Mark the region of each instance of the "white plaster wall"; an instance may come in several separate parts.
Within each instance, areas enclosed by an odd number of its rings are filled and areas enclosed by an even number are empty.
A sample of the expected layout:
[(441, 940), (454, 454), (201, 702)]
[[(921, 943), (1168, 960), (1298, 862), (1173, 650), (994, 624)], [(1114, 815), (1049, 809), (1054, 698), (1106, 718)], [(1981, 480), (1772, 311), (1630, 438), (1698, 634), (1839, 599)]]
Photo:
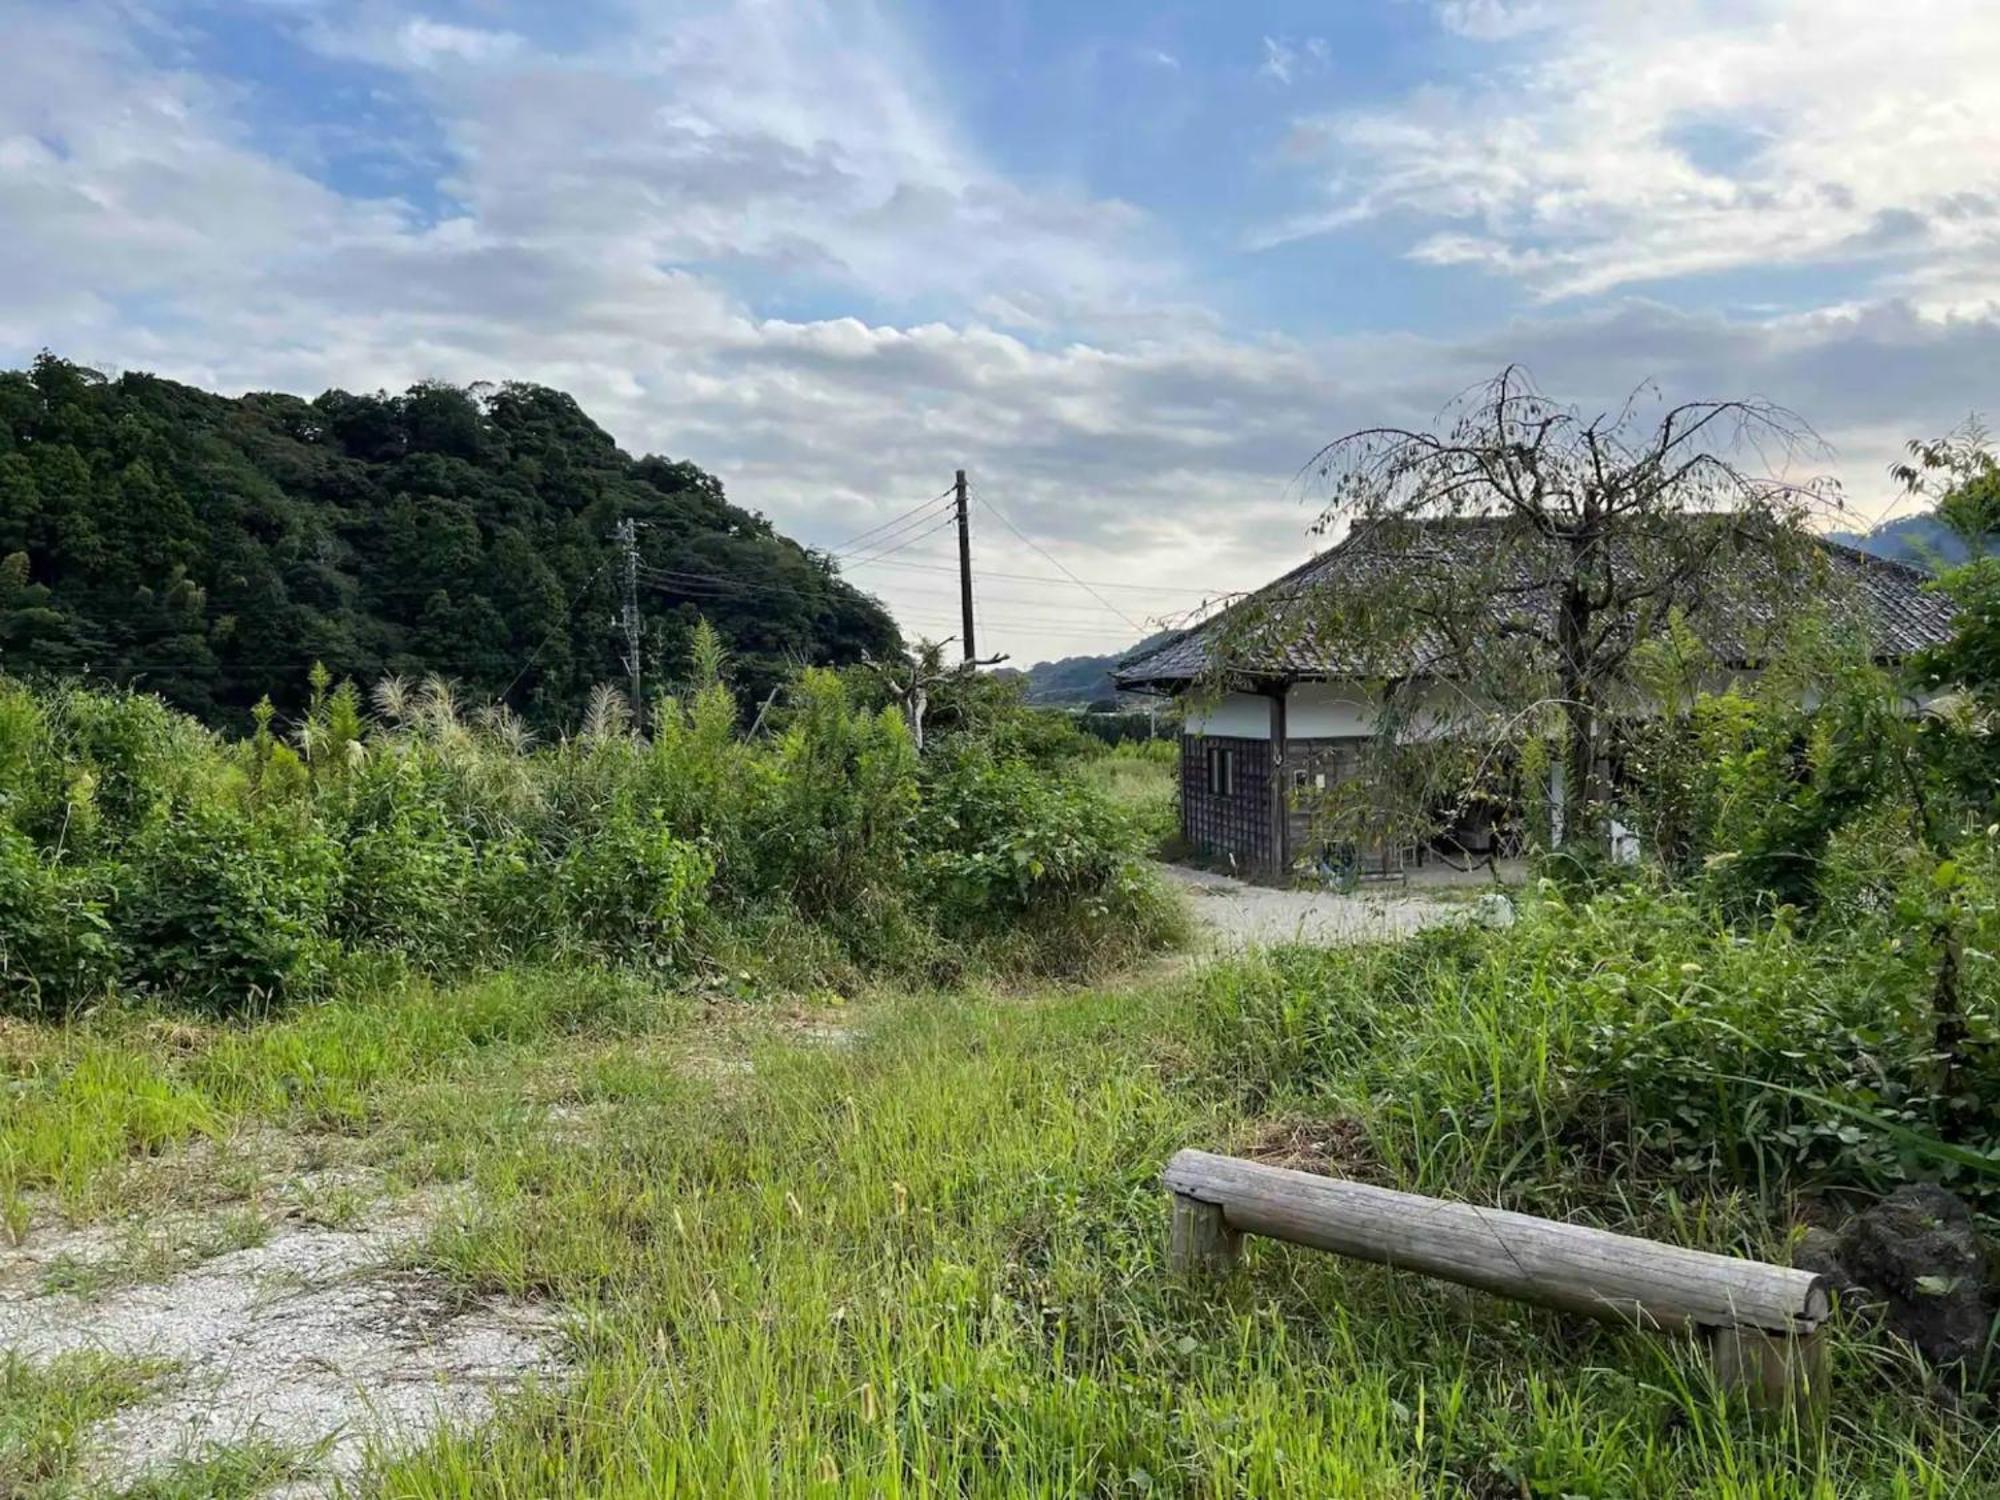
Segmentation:
[(1268, 740), (1270, 736), (1271, 701), (1264, 696), (1244, 693), (1229, 693), (1217, 699), (1190, 700), (1184, 722), (1184, 733), (1192, 735), (1212, 735)]
[(1287, 731), (1291, 738), (1373, 737), (1380, 704), (1371, 692), (1361, 684), (1350, 682), (1306, 682), (1293, 685), (1287, 696)]

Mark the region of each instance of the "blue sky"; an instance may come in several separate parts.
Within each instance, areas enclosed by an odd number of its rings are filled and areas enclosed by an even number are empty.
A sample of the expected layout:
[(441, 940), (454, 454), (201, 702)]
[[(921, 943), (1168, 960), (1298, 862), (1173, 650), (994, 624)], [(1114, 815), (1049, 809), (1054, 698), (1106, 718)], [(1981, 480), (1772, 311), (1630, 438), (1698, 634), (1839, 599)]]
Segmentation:
[[(1648, 377), (1674, 397), (1761, 395), (1798, 409), (1831, 444), (1823, 460), (1864, 520), (1894, 503), (1882, 472), (1903, 441), (1994, 410), (2000, 339), (2000, 15), (1976, 0), (1697, 0), (1647, 7), (1586, 0), (1371, 0), (1367, 3), (844, 4), (799, 0), (357, 3), (328, 0), (0, 0), (12, 72), (0, 109), (0, 355), (16, 363), (43, 346), (110, 369), (145, 368), (224, 390), (399, 386), (417, 378), (541, 380), (573, 390), (626, 446), (693, 458), (796, 536), (830, 546), (923, 501), (966, 465), (980, 495), (1096, 591), (1077, 587), (986, 511), (977, 533), (984, 587), (985, 641), (1024, 660), (1112, 647), (1303, 556), (1315, 507), (1295, 476), (1319, 444), (1359, 424), (1426, 423), (1451, 394), (1512, 360), (1579, 405), (1613, 404)], [(945, 537), (851, 568), (918, 632), (952, 631)]]

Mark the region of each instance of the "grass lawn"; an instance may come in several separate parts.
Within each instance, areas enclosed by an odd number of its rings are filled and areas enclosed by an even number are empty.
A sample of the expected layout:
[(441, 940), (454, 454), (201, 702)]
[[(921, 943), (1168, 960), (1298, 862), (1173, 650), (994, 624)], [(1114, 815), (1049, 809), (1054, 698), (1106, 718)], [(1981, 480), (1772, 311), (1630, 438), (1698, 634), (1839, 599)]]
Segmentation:
[[(228, 1204), (255, 1161), (174, 1169), (202, 1139), (339, 1143), (392, 1180), (468, 1182), (461, 1208), (437, 1223), (417, 1256), (465, 1288), (547, 1300), (565, 1312), (571, 1378), (510, 1396), (494, 1421), (375, 1467), (362, 1492), (397, 1497), (978, 1495), (1969, 1496), (2000, 1490), (2000, 1445), (1937, 1411), (1882, 1345), (1843, 1333), (1835, 1351), (1837, 1402), (1823, 1425), (1758, 1422), (1721, 1404), (1686, 1346), (1599, 1329), (1420, 1279), (1253, 1241), (1245, 1273), (1219, 1288), (1176, 1286), (1165, 1275), (1161, 1164), (1182, 1144), (1240, 1149), (1266, 1130), (1202, 1049), (1196, 977), (1164, 977), (1091, 991), (884, 995), (805, 1015), (758, 1002), (703, 1006), (598, 975), (525, 975), (442, 989), (414, 985), (257, 1024), (211, 1027), (138, 1016), (0, 1032), (9, 1101), (0, 1122), (0, 1180), (18, 1226), (53, 1202), (84, 1221), (139, 1205)], [(0, 1493), (61, 1496), (73, 1429), (161, 1373), (78, 1366), (0, 1379), (0, 1434), (31, 1433), (33, 1470), (0, 1469)]]

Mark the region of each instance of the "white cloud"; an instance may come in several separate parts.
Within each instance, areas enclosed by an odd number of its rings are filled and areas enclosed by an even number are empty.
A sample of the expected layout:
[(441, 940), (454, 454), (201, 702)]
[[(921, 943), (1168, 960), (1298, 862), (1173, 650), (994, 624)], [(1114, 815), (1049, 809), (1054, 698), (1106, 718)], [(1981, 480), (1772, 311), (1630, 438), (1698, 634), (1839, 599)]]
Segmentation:
[(402, 57), (415, 66), (428, 67), (447, 61), (487, 64), (515, 56), (521, 50), (522, 38), (516, 34), (464, 27), (419, 17), (406, 21), (397, 34), (398, 49)]
[(1502, 40), (1548, 27), (1556, 21), (1556, 7), (1547, 0), (1438, 0), (1436, 11), (1440, 23), (1450, 31), (1479, 40)]
[(1920, 256), (1931, 268), (1909, 284), (1932, 310), (1988, 306), (2000, 293), (2000, 114), (1989, 105), (1993, 78), (2000, 73), (2000, 11), (1980, 0), (1758, 0), (1740, 7), (1603, 5), (1591, 0), (1540, 0), (1532, 6), (1471, 0), (1439, 9), (1446, 25), (1488, 38), (1516, 38), (1470, 83), (1421, 88), (1394, 105), (1301, 121), (1328, 166), (1326, 205), (1265, 235), (1266, 241), (1308, 235), (1374, 216), (1443, 223), (1412, 246), (1422, 261), (1482, 264), (1551, 296), (1597, 293), (1638, 282), (1752, 266), (1858, 261), (1894, 271)]
[(1263, 58), (1258, 70), (1259, 76), (1270, 79), (1282, 86), (1289, 86), (1307, 71), (1324, 67), (1331, 57), (1331, 47), (1323, 37), (1311, 36), (1297, 43), (1267, 35), (1262, 38)]

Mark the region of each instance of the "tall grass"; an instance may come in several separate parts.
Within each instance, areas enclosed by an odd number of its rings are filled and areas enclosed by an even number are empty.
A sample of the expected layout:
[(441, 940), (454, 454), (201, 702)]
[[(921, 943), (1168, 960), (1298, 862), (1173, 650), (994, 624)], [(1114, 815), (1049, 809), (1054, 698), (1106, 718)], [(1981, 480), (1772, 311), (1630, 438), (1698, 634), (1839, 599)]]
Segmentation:
[(869, 1037), (850, 1052), (808, 1052), (774, 1042), (754, 1053), (755, 1075), (721, 1094), (641, 1080), (624, 1069), (584, 1084), (595, 1098), (642, 1101), (608, 1149), (547, 1140), (478, 1163), (479, 1213), (435, 1239), (434, 1261), (471, 1285), (560, 1297), (578, 1309), (575, 1381), (516, 1400), (488, 1431), (452, 1434), (380, 1474), (380, 1492), (399, 1496), (1018, 1495), (1944, 1495), (2000, 1480), (1976, 1433), (1932, 1409), (1865, 1346), (1840, 1347), (1841, 1410), (1826, 1426), (1757, 1423), (1718, 1396), (1692, 1348), (1594, 1328), (1382, 1269), (1254, 1241), (1246, 1274), (1218, 1289), (1176, 1285), (1165, 1275), (1159, 1166), (1178, 1145), (1225, 1143), (1248, 1127), (1185, 1052), (1186, 998), (1161, 993), (1070, 996), (1033, 1005), (912, 1001), (871, 1010)]
[(0, 1119), (0, 1212), (17, 1228), (24, 1223), (29, 1193), (52, 1191), (72, 1214), (104, 1207), (123, 1163), (201, 1139), (218, 1140), (253, 1122), (293, 1131), (359, 1131), (378, 1123), (384, 1098), (426, 1078), (450, 1076), (470, 1055), (501, 1052), (623, 1022), (660, 1023), (686, 1011), (690, 1003), (606, 970), (504, 972), (475, 983), (446, 987), (419, 978), (371, 988), (263, 1021), (199, 1021), (116, 1009), (63, 1028), (14, 1026), (1, 1033), (0, 1069), (9, 1102)]
[(2000, 1117), (1966, 1129), (1962, 1098), (2000, 1099), (2000, 1056), (1993, 1049), (2000, 978), (1990, 957), (1968, 956), (1963, 974), (1976, 1060), (1945, 1089), (1928, 1006), (1935, 957), (1885, 923), (1801, 924), (1791, 917), (1740, 927), (1692, 896), (1631, 886), (1568, 899), (1546, 883), (1505, 933), (1460, 926), (1395, 946), (1346, 952), (1284, 951), (1210, 977), (1202, 1014), (1226, 1079), (1252, 1103), (1350, 1119), (1366, 1127), (1374, 1155), (1419, 1188), (1505, 1194), (1545, 1207), (1654, 1193), (1711, 1216), (1735, 1203), (1759, 1219), (1803, 1194), (1877, 1191), (1911, 1177), (1941, 1177), (1970, 1194), (1991, 1194), (1994, 1179), (1969, 1164), (2000, 1161)]
[(1172, 839), (1178, 828), (1178, 771), (1180, 748), (1177, 739), (1123, 742), (1081, 763), (1080, 773), (1084, 782), (1099, 791), (1110, 803), (1127, 811), (1140, 824), (1152, 848), (1159, 849)]
[[(0, 1141), (16, 1182), (63, 1191), (80, 1212), (120, 1204), (119, 1157), (257, 1123), (284, 1132), (366, 1132), (389, 1164), (467, 1179), (421, 1256), (464, 1288), (549, 1299), (569, 1312), (571, 1373), (506, 1401), (494, 1421), (378, 1465), (359, 1493), (389, 1496), (994, 1495), (1952, 1496), (2000, 1486), (2000, 1450), (1929, 1399), (1907, 1361), (1862, 1332), (1836, 1329), (1837, 1406), (1825, 1422), (1758, 1422), (1720, 1397), (1693, 1347), (1599, 1328), (1378, 1267), (1253, 1241), (1243, 1274), (1222, 1285), (1180, 1285), (1166, 1276), (1160, 1165), (1182, 1144), (1243, 1151), (1308, 1117), (1354, 1125), (1340, 1166), (1404, 1187), (1551, 1206), (1708, 1248), (1776, 1250), (1782, 1222), (1720, 1170), (1684, 1177), (1651, 1152), (1597, 1173), (1580, 1128), (1620, 1118), (1567, 1084), (1579, 1044), (1611, 1009), (1561, 992), (1580, 982), (1540, 925), (1597, 919), (1530, 911), (1515, 932), (1436, 939), (1406, 949), (1241, 961), (1140, 989), (879, 994), (842, 1009), (842, 1031), (803, 1039), (749, 1006), (733, 1031), (649, 986), (588, 973), (507, 975), (452, 989), (414, 981), (261, 1018), (212, 1023), (111, 1011), (67, 1028), (16, 1025), (5, 1032), (10, 1104)], [(1514, 1021), (1487, 959), (1533, 972), (1544, 995)], [(741, 1046), (743, 1068), (690, 1066), (690, 1055)], [(1655, 982), (1686, 959), (1644, 972), (1628, 950), (1605, 964)], [(1269, 1052), (1245, 1050), (1276, 1023)]]

